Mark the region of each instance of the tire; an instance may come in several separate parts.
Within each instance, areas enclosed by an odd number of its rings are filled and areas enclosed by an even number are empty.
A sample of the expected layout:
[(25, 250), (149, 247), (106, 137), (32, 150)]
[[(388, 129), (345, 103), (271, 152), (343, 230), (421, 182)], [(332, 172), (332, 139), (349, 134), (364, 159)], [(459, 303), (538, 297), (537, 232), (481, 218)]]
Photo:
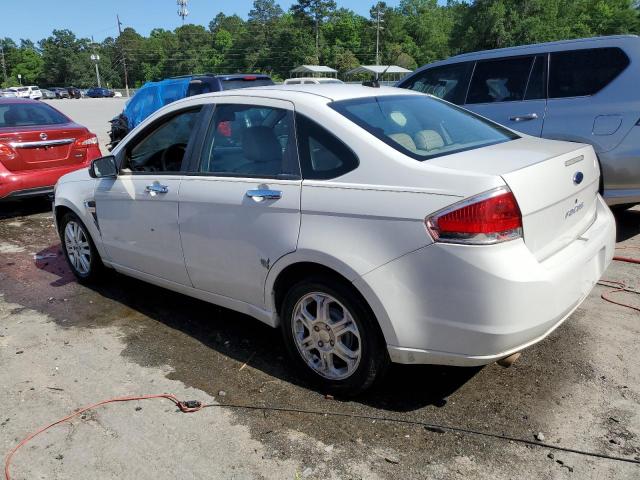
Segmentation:
[(97, 281), (103, 272), (104, 267), (94, 243), (86, 227), (76, 214), (69, 212), (62, 217), (59, 229), (59, 233), (63, 251), (70, 269), (80, 283), (93, 283)]
[[(375, 318), (368, 307), (350, 285), (329, 276), (314, 276), (294, 284), (287, 293), (281, 306), (282, 318), (281, 325), (282, 333), (287, 350), (297, 368), (325, 393), (330, 393), (348, 397), (362, 393), (383, 376), (390, 362), (385, 343)], [(324, 316), (319, 310), (320, 305), (326, 305)], [(301, 314), (304, 310), (306, 317)]]

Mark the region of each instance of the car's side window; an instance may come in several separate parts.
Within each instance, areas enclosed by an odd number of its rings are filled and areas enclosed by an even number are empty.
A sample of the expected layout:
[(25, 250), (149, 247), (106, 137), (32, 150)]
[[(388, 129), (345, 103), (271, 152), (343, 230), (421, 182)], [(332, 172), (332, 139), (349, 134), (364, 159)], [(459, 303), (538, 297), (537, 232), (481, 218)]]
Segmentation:
[(533, 100), (546, 98), (546, 79), (547, 55), (537, 55), (534, 62), (526, 89), (524, 100)]
[(456, 104), (463, 104), (467, 90), (470, 76), (473, 66), (473, 62), (465, 62), (427, 69), (415, 75), (402, 84), (402, 88), (406, 88), (418, 91), (423, 93), (430, 94)]
[(341, 141), (326, 129), (304, 115), (296, 114), (296, 124), (302, 174), (304, 179), (331, 179), (345, 174), (357, 168), (359, 161), (354, 152)]
[(508, 58), (493, 60), (479, 61), (476, 65), (471, 82), (467, 98), (466, 104), (491, 103), (523, 100), (533, 61), (535, 57), (529, 56), (525, 57)]
[(593, 95), (605, 87), (612, 81), (629, 65), (630, 61), (628, 57), (620, 48), (608, 47), (609, 48), (586, 49), (551, 53), (550, 61), (549, 88), (549, 98), (556, 98), (572, 97)]
[(155, 123), (143, 131), (126, 146), (124, 165), (121, 170), (125, 173), (175, 173), (181, 170), (183, 158), (186, 152), (190, 137), (196, 126), (198, 117), (201, 107), (198, 107), (172, 114)]
[(300, 172), (296, 149), (296, 144), (293, 126), (293, 114), (290, 110), (265, 106), (238, 104), (218, 104), (215, 109), (205, 140), (198, 172), (206, 174), (243, 177), (292, 178), (299, 178)]

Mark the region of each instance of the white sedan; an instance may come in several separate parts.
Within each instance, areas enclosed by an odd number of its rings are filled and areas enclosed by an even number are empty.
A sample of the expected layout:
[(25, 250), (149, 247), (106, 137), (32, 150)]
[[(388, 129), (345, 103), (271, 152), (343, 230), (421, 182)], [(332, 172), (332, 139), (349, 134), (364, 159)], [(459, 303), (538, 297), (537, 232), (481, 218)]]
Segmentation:
[(325, 390), (347, 395), (363, 391), (381, 376), (390, 362), (477, 366), (509, 357), (548, 336), (579, 306), (612, 260), (615, 238), (615, 221), (599, 194), (599, 169), (595, 151), (588, 145), (539, 139), (519, 134), (436, 98), (404, 90), (348, 85), (318, 85), (256, 88), (202, 95), (174, 102), (145, 120), (112, 151), (113, 155), (96, 160), (90, 169), (63, 176), (55, 191), (55, 218), (69, 265), (80, 281), (96, 280), (104, 267), (241, 312), (280, 329), (294, 362)]

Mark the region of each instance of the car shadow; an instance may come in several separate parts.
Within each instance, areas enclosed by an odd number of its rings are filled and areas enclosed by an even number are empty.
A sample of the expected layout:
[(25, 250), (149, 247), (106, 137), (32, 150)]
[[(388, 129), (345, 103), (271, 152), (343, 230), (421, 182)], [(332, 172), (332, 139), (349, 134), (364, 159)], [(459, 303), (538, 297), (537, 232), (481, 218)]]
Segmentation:
[[(286, 399), (288, 395), (287, 383), (314, 391), (322, 395), (326, 393), (309, 384), (290, 362), (278, 329), (274, 329), (248, 316), (108, 270), (104, 280), (87, 287), (96, 293), (92, 302), (76, 312), (76, 318), (61, 317), (61, 325), (92, 328), (109, 325), (118, 315), (109, 313), (100, 316), (97, 311), (113, 312), (116, 308), (115, 303), (141, 314), (141, 322), (136, 320), (135, 327), (147, 329), (146, 333), (137, 333), (133, 337), (139, 344), (132, 346), (131, 350), (138, 348), (149, 350), (152, 336), (159, 330), (159, 324), (183, 333), (220, 355), (236, 360), (285, 383), (281, 396)], [(355, 399), (345, 399), (375, 408), (398, 412), (413, 411), (430, 405), (440, 407), (446, 405), (448, 397), (459, 389), (479, 372), (481, 368), (463, 368), (419, 365), (409, 366), (393, 364), (383, 379), (371, 389)], [(51, 286), (62, 286), (75, 281), (58, 244), (36, 253), (36, 266), (57, 276)], [(157, 361), (187, 365), (185, 376), (189, 377), (189, 363), (200, 364), (208, 361), (209, 351), (198, 358), (192, 347), (181, 351), (178, 345), (164, 345)], [(238, 372), (237, 364), (233, 370), (216, 372), (224, 377), (226, 384), (238, 391), (258, 391), (264, 382), (264, 377), (256, 378), (254, 385)], [(201, 379), (178, 378), (207, 391), (207, 385)], [(171, 358), (162, 358), (165, 347), (171, 351)], [(136, 317), (127, 313), (125, 321), (132, 323)], [(230, 362), (216, 362), (215, 365), (224, 365)], [(165, 343), (173, 340), (159, 337)]]
[(631, 209), (613, 211), (616, 219), (617, 232), (616, 241), (621, 242), (629, 239), (639, 234), (640, 234), (640, 210), (638, 207)]
[(46, 197), (37, 197), (33, 198), (16, 200), (4, 200), (0, 202), (0, 220), (5, 219), (27, 216), (51, 211), (51, 200)]

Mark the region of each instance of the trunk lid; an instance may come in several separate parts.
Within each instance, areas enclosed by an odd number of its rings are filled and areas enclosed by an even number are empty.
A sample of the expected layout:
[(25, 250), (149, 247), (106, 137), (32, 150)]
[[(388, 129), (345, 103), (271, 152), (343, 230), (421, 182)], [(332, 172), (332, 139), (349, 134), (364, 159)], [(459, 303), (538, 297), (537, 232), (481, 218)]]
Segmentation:
[(74, 147), (74, 142), (88, 133), (87, 128), (71, 123), (63, 125), (32, 127), (20, 127), (0, 128), (0, 144), (8, 145), (12, 151), (10, 155), (3, 155), (1, 160), (4, 167), (13, 172), (29, 170), (77, 165), (86, 160), (86, 149), (79, 149)]
[(524, 241), (539, 261), (545, 259), (575, 240), (591, 225), (595, 218), (600, 173), (597, 158), (591, 146), (581, 144), (543, 140), (531, 137), (524, 138), (484, 148), (429, 160), (430, 164), (469, 172), (500, 176), (512, 191), (517, 201), (522, 214)]

